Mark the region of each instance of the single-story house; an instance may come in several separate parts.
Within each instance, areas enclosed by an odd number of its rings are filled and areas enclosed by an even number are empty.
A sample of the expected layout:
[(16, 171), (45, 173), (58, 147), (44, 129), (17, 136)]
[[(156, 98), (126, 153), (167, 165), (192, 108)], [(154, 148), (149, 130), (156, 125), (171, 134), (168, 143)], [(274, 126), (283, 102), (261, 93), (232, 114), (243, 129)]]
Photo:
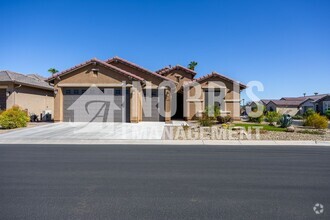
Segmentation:
[(302, 101), (286, 100), (270, 100), (266, 106), (266, 111), (275, 111), (280, 113), (281, 114), (288, 114), (292, 116), (296, 115), (299, 111), (299, 106), (301, 102)]
[[(71, 107), (75, 103), (74, 108), (83, 109), (85, 104), (77, 105), (77, 100), (81, 102), (81, 98), (91, 87), (95, 86), (110, 97), (119, 109), (115, 109), (113, 117), (107, 117), (105, 121), (126, 122), (157, 121), (163, 121), (168, 122), (174, 119), (181, 119), (190, 120), (199, 115), (207, 107), (213, 103), (208, 103), (211, 92), (209, 88), (212, 82), (222, 81), (222, 88), (215, 86), (212, 94), (223, 95), (224, 99), (223, 103), (218, 103), (222, 110), (230, 115), (235, 119), (239, 119), (240, 99), (240, 91), (246, 88), (246, 86), (221, 74), (214, 72), (203, 77), (195, 78), (197, 72), (179, 65), (166, 67), (156, 71), (152, 71), (124, 59), (117, 57), (103, 61), (95, 58), (80, 64), (54, 75), (46, 80), (55, 87), (55, 100), (54, 121), (77, 121), (75, 115), (75, 110)], [(168, 82), (175, 87), (176, 93), (172, 94), (168, 86), (164, 86), (164, 82)], [(151, 99), (151, 105), (144, 105), (144, 96)], [(163, 116), (159, 111), (162, 105), (167, 113)], [(78, 121), (90, 121), (89, 118), (80, 117)], [(136, 82), (142, 85), (140, 89), (135, 86)], [(174, 96), (177, 100), (175, 107), (173, 103)], [(152, 92), (148, 94), (146, 90), (151, 88)], [(173, 109), (176, 109), (175, 114)]]
[(319, 95), (304, 96), (298, 97), (284, 97), (278, 100), (264, 100), (263, 103), (265, 103), (266, 111), (276, 111), (282, 114), (286, 114), (295, 115), (299, 114), (300, 115), (304, 114), (308, 109), (312, 109), (317, 112), (324, 114), (329, 108), (330, 110), (330, 95), (328, 94), (323, 94)]
[(34, 114), (39, 116), (41, 114), (52, 114), (54, 111), (54, 88), (45, 82), (45, 78), (36, 74), (25, 75), (11, 71), (5, 70), (7, 71), (0, 71), (0, 109), (5, 110), (10, 108), (16, 105), (27, 111), (30, 115)]
[(300, 101), (300, 103), (298, 107), (299, 108), (299, 112), (300, 114), (304, 114), (307, 110), (308, 109), (313, 109), (313, 110), (322, 114), (323, 114), (328, 110), (330, 109), (330, 94), (318, 94), (316, 95), (307, 96), (295, 97), (285, 97), (281, 98), (281, 100), (294, 101)]

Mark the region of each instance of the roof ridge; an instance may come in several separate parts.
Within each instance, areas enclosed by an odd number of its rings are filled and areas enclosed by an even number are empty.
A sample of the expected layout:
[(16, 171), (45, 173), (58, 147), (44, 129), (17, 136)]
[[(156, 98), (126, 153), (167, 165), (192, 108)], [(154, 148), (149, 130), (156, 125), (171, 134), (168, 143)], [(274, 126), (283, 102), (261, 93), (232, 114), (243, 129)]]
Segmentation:
[(178, 83), (173, 80), (161, 75), (157, 73), (147, 69), (137, 64), (127, 60), (117, 56), (112, 58), (111, 58), (105, 61), (106, 63), (111, 62), (115, 60), (119, 60), (120, 61), (128, 64), (143, 71), (144, 71), (157, 77), (163, 78), (163, 79), (174, 82), (174, 83)]
[(77, 68), (83, 67), (83, 66), (87, 65), (92, 62), (97, 62), (108, 67), (113, 69), (114, 70), (118, 71), (133, 78), (143, 81), (144, 80), (143, 78), (131, 73), (114, 66), (96, 58), (93, 58), (89, 60), (74, 66), (74, 67), (69, 68), (56, 74), (52, 75), (52, 76), (47, 78), (46, 81), (49, 81), (56, 78), (57, 77), (65, 74), (68, 73), (73, 70)]
[(14, 81), (10, 74), (8, 73), (12, 71), (6, 70), (5, 69), (4, 73), (5, 71), (8, 76), (10, 80)]

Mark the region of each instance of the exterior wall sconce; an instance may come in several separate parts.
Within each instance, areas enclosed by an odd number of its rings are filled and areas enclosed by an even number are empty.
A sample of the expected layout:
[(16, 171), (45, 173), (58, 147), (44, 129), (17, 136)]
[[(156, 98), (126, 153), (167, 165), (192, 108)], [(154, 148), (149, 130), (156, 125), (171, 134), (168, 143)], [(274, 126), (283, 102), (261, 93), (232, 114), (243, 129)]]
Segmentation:
[(54, 92), (55, 95), (59, 94), (58, 93), (58, 89), (55, 89)]
[(6, 94), (7, 97), (9, 97), (11, 93), (10, 91), (7, 91)]

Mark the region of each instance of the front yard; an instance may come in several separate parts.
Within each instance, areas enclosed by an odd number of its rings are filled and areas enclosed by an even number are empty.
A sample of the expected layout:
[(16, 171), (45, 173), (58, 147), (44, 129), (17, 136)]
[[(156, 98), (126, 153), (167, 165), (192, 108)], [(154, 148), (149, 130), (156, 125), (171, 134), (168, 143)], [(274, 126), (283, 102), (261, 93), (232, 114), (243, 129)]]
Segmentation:
[(261, 124), (255, 123), (245, 123), (241, 122), (233, 123), (222, 125), (218, 124), (208, 127), (203, 127), (198, 124), (198, 122), (189, 122), (189, 126), (168, 127), (166, 139), (183, 140), (289, 140), (306, 141), (310, 140), (315, 141), (330, 141), (330, 129), (317, 129), (307, 128), (300, 126), (295, 126), (295, 132), (287, 132), (287, 129), (276, 126), (271, 126), (266, 123)]

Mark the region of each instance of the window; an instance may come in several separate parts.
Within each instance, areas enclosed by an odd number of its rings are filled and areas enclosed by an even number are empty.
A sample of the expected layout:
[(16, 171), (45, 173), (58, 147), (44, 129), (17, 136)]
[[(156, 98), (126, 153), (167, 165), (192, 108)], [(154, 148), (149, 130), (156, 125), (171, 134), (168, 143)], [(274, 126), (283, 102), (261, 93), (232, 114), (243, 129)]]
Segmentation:
[(120, 89), (115, 89), (114, 94), (116, 96), (118, 96), (122, 94), (122, 90)]
[(84, 89), (81, 91), (82, 93), (83, 94), (87, 91)]
[(77, 95), (79, 94), (79, 90), (74, 90), (74, 94)]
[(65, 90), (65, 94), (67, 95), (71, 94), (71, 90), (70, 89), (66, 89), (68, 90)]
[(153, 90), (152, 93), (152, 97), (157, 97), (157, 91)]
[(324, 113), (328, 110), (330, 110), (330, 101), (325, 101), (323, 102), (324, 108)]

